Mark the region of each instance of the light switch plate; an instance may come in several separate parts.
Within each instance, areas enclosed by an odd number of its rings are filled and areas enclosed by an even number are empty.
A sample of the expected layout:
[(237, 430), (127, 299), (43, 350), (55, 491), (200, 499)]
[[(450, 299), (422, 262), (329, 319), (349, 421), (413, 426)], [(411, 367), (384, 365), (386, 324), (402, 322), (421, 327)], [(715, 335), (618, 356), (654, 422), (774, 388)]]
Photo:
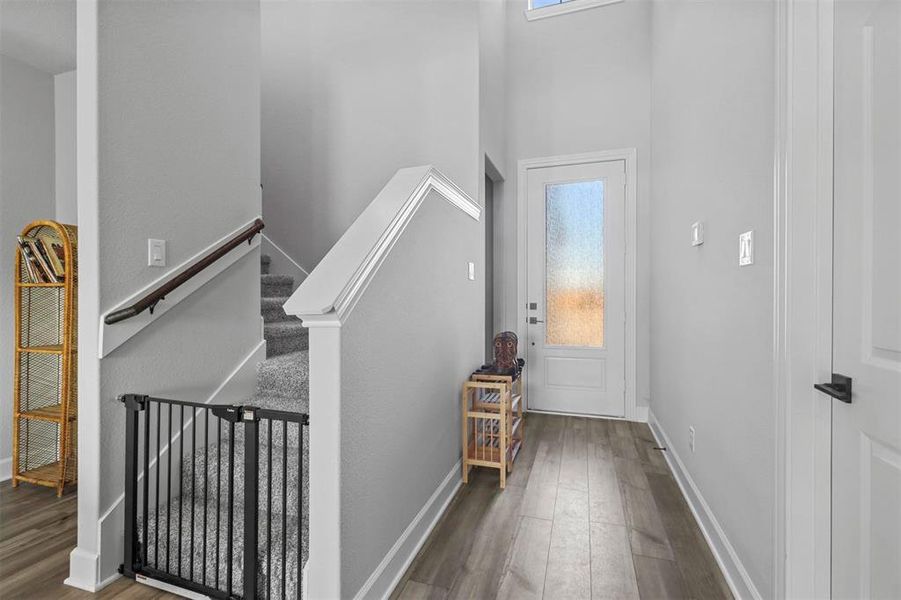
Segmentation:
[(691, 242), (692, 246), (698, 246), (704, 244), (704, 239), (703, 222), (696, 222), (691, 225)]
[(739, 241), (739, 266), (748, 266), (754, 264), (754, 231), (752, 230), (740, 234)]
[(474, 262), (468, 262), (468, 279), (472, 281), (476, 280), (475, 279), (475, 267)]
[(148, 266), (153, 267), (166, 267), (166, 240), (152, 239), (148, 239)]

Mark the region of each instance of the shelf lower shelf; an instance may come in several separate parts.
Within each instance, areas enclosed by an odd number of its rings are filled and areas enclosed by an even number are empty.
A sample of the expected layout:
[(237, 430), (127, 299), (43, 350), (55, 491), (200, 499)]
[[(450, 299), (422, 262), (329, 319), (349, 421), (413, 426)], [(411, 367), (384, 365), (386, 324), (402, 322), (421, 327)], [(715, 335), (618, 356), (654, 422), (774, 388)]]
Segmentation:
[[(467, 450), (467, 463), (476, 466), (487, 466), (496, 468), (500, 466), (500, 461), (501, 455), (499, 449), (494, 447), (478, 446), (470, 444)], [(521, 440), (514, 440), (512, 444), (507, 448), (508, 458), (508, 462), (514, 462), (521, 448), (522, 444)]]
[(26, 288), (62, 288), (66, 285), (64, 282), (54, 283), (41, 283), (21, 282), (17, 282), (15, 287)]
[[(490, 393), (480, 400), (473, 402), (473, 410), (486, 412), (499, 411), (500, 401), (500, 394), (496, 393)], [(522, 398), (521, 394), (516, 394), (512, 396), (511, 403), (511, 409), (514, 413), (518, 412), (520, 403)]]
[(29, 353), (56, 354), (63, 354), (63, 347), (60, 343), (56, 345), (45, 345), (21, 347), (16, 348), (18, 352)]
[(56, 487), (59, 481), (59, 476), (60, 462), (56, 461), (51, 463), (20, 473), (15, 476), (17, 480), (50, 487)]
[[(21, 418), (47, 421), (60, 422), (63, 420), (62, 413), (62, 407), (58, 404), (20, 412), (16, 415)], [(73, 414), (68, 416), (68, 420), (73, 421), (76, 419), (76, 415)]]

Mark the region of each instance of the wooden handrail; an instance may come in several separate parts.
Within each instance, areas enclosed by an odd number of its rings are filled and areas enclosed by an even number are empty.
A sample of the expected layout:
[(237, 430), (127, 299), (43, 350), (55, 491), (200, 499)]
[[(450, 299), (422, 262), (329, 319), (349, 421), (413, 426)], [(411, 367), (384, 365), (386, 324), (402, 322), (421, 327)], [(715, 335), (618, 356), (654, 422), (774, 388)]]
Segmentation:
[(253, 224), (211, 252), (171, 279), (150, 292), (131, 305), (106, 315), (103, 321), (107, 324), (113, 324), (133, 317), (149, 309), (152, 315), (154, 307), (171, 292), (245, 241), (250, 243), (255, 235), (265, 227), (263, 221), (258, 218)]

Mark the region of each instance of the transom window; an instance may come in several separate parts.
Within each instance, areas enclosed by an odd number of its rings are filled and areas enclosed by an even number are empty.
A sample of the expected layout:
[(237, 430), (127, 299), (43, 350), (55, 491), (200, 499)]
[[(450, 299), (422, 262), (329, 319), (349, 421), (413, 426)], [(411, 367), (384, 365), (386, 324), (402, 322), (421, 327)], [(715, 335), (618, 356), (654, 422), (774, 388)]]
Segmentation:
[(526, 18), (531, 21), (536, 19), (569, 13), (596, 7), (622, 2), (625, 0), (528, 0), (528, 8), (525, 12)]
[(537, 9), (553, 5), (561, 4), (565, 2), (570, 2), (574, 0), (532, 0), (531, 3), (530, 9)]

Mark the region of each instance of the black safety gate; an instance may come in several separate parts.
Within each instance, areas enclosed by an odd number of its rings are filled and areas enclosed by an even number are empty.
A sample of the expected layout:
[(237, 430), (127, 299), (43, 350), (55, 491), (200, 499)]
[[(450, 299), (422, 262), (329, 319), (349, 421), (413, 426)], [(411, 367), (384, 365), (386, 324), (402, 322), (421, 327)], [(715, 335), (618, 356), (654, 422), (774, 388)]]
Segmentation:
[(131, 578), (141, 575), (215, 598), (230, 599), (301, 598), (301, 576), (306, 533), (304, 505), (306, 446), (309, 422), (308, 414), (244, 406), (211, 405), (130, 394), (119, 397), (126, 407), (125, 490), (125, 556), (120, 571)]

